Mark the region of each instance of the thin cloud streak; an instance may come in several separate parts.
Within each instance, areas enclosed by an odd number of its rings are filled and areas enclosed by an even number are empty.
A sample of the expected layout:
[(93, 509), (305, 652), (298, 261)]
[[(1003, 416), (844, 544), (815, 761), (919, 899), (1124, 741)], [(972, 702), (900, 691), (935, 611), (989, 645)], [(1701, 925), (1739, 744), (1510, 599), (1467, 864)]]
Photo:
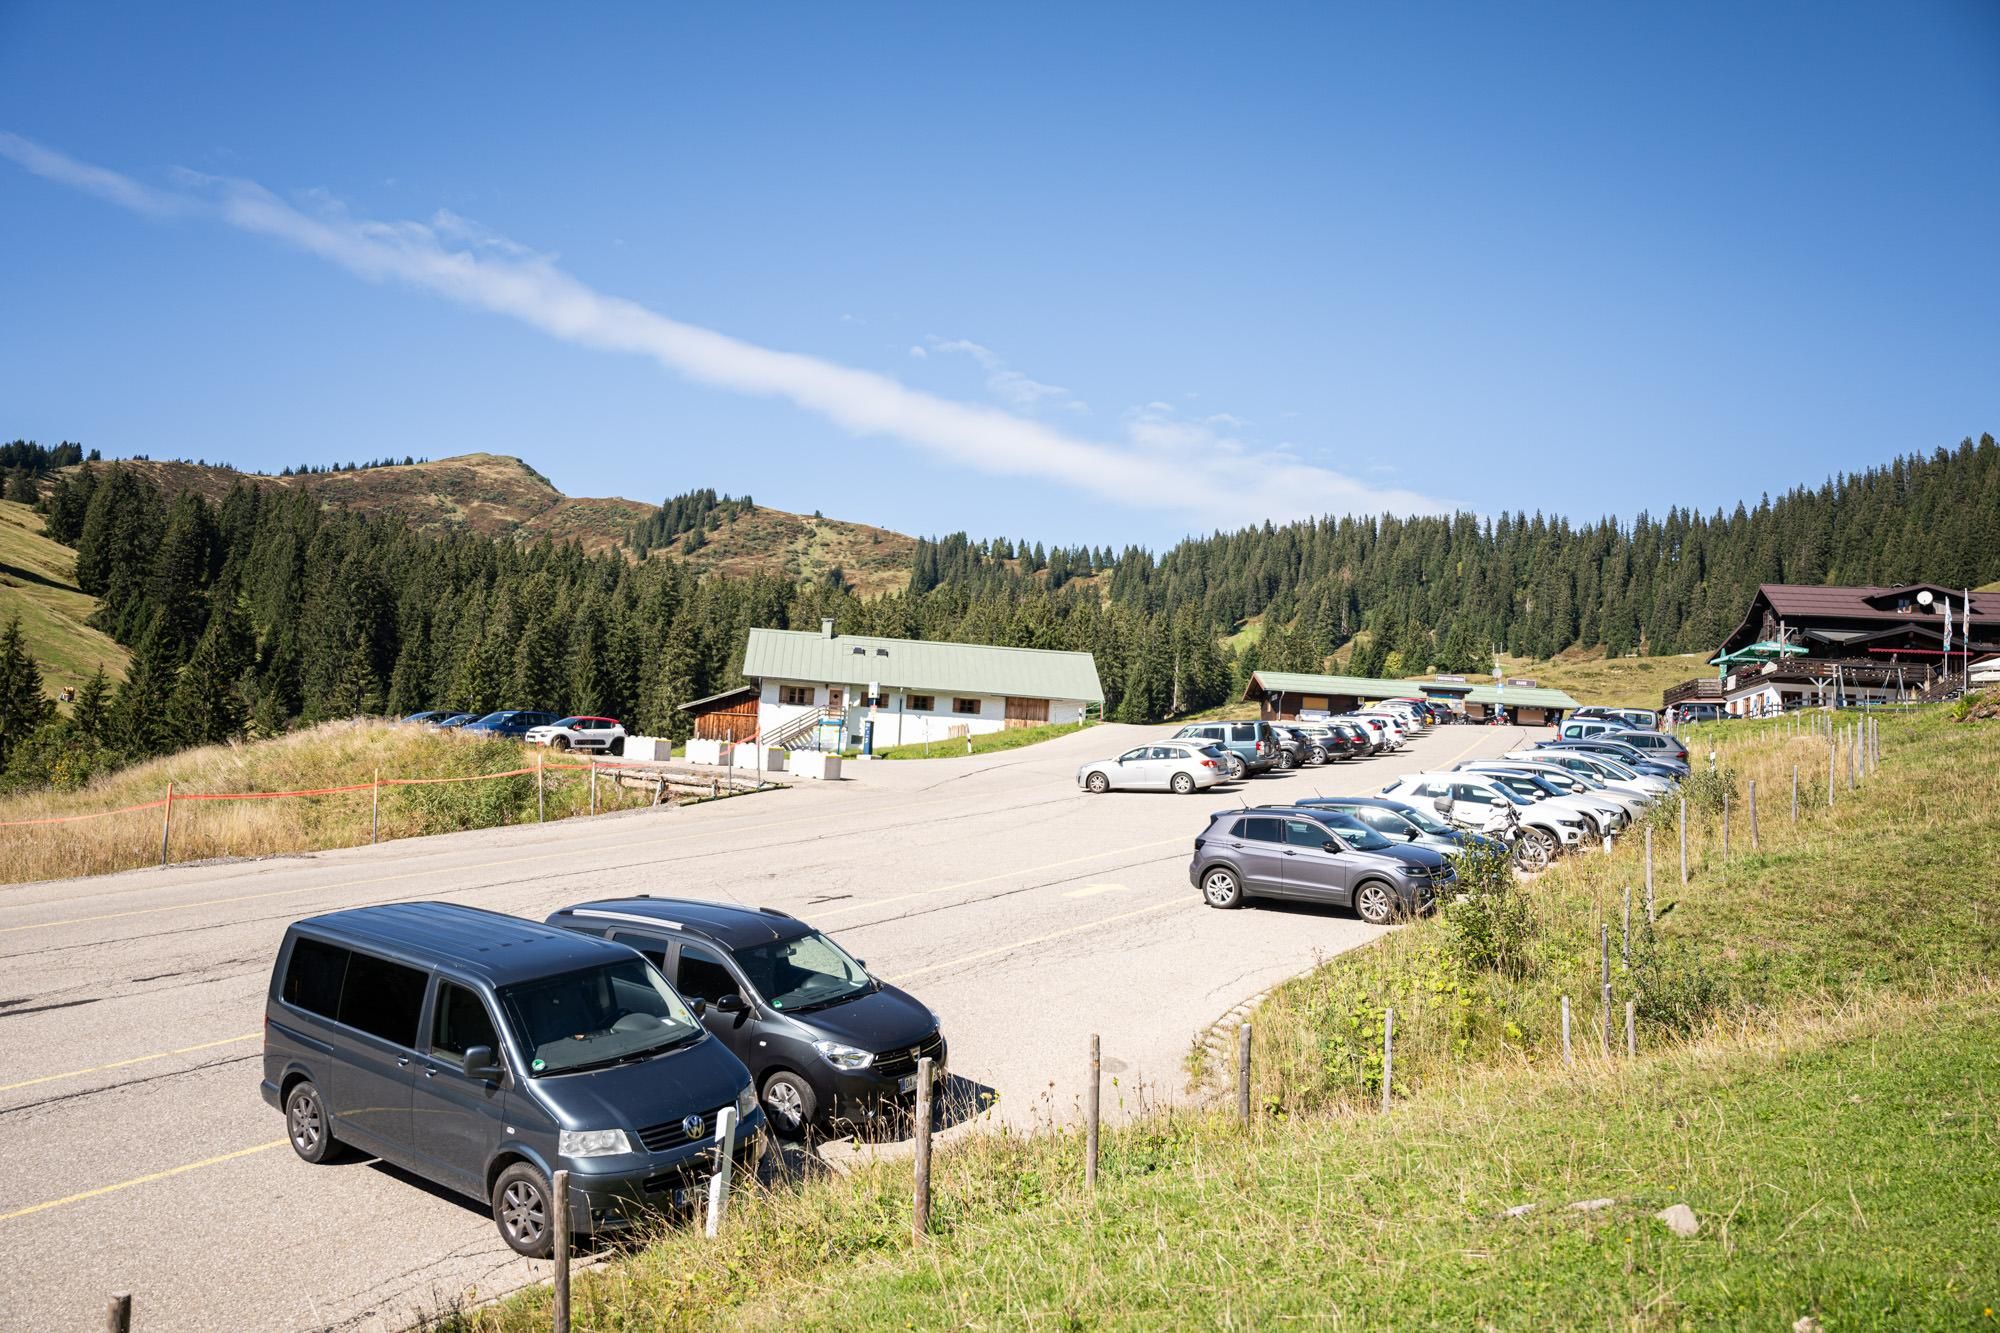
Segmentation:
[(1122, 445), (1081, 439), (998, 408), (944, 399), (875, 373), (757, 345), (684, 322), (590, 287), (543, 256), (445, 211), (429, 222), (382, 222), (352, 217), (336, 202), (322, 198), (311, 215), (253, 182), (176, 170), (176, 191), (159, 190), (11, 134), (0, 133), (0, 153), (35, 174), (149, 217), (212, 216), (239, 230), (280, 241), (377, 283), (398, 283), (510, 318), (575, 345), (648, 357), (664, 368), (702, 384), (751, 395), (784, 399), (859, 436), (886, 436), (979, 472), (1055, 481), (1125, 505), (1183, 513), (1198, 522), (1227, 525), (1332, 512), (1435, 512), (1443, 506), (1412, 492), (1380, 489), (1270, 450), (1254, 451), (1233, 440), (1217, 451), (1197, 432), (1168, 430), (1151, 420)]

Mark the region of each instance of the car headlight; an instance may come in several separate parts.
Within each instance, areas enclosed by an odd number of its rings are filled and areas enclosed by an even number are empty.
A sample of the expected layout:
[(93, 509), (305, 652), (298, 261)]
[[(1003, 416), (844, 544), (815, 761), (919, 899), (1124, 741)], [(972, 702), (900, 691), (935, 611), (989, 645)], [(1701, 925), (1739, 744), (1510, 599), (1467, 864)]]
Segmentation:
[(739, 1122), (750, 1115), (759, 1105), (758, 1095), (754, 1084), (746, 1084), (744, 1088), (740, 1091), (736, 1100), (736, 1108)]
[(832, 1041), (821, 1040), (813, 1043), (815, 1048), (823, 1058), (836, 1067), (845, 1070), (859, 1070), (867, 1067), (874, 1059), (873, 1053)]
[(623, 1129), (580, 1130), (563, 1130), (559, 1132), (558, 1155), (573, 1158), (589, 1158), (633, 1153), (634, 1149)]

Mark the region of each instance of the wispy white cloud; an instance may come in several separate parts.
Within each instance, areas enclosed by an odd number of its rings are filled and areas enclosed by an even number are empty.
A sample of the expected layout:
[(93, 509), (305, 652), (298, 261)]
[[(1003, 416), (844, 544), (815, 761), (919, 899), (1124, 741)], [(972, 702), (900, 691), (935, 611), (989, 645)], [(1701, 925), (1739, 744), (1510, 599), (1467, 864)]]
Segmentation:
[(1088, 407), (1063, 387), (1038, 381), (1009, 366), (1005, 359), (988, 347), (966, 339), (943, 340), (933, 338), (933, 346), (942, 353), (962, 354), (970, 358), (986, 372), (985, 386), (994, 397), (1018, 411), (1031, 413), (1047, 400), (1056, 400), (1069, 409), (1087, 411)]
[[(1052, 482), (1131, 506), (1181, 513), (1193, 521), (1228, 525), (1321, 512), (1428, 511), (1440, 506), (1420, 494), (1379, 488), (1222, 433), (1214, 423), (1185, 421), (1161, 403), (1128, 415), (1125, 441), (1084, 439), (998, 407), (959, 402), (911, 388), (889, 377), (759, 345), (683, 322), (584, 284), (554, 260), (443, 210), (426, 222), (361, 219), (327, 197), (291, 203), (255, 182), (182, 171), (171, 173), (175, 188), (162, 190), (3, 132), (0, 154), (35, 174), (151, 218), (210, 218), (317, 256), (371, 282), (401, 284), (509, 318), (572, 344), (644, 357), (695, 382), (745, 394), (782, 398), (858, 436), (890, 438), (972, 470)], [(990, 388), (1005, 401), (1031, 405), (1067, 391), (1022, 377)], [(949, 348), (970, 355), (991, 375), (1011, 370), (987, 349), (966, 343)]]
[(928, 351), (922, 346), (912, 344), (908, 350), (908, 354), (911, 358), (918, 359), (927, 359), (928, 355)]

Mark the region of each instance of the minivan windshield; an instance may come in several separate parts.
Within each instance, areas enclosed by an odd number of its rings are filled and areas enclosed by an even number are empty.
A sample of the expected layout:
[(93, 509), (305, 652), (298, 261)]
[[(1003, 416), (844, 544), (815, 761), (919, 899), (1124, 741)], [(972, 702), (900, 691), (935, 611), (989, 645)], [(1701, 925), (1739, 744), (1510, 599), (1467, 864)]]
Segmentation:
[(564, 1074), (646, 1058), (697, 1039), (704, 1030), (680, 998), (648, 962), (637, 956), (577, 971), (501, 987), (496, 990), (509, 1026), (528, 1055), (533, 1076)]
[(749, 982), (773, 1008), (791, 1014), (838, 1004), (877, 990), (877, 984), (862, 965), (821, 933), (813, 933), (787, 940), (735, 950), (735, 956)]

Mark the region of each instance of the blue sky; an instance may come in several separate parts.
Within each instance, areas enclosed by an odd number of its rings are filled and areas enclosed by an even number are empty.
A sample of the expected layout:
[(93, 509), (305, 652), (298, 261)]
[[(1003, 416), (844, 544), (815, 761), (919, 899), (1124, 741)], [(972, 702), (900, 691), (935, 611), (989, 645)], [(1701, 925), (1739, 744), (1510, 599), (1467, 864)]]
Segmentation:
[(1724, 504), (2000, 428), (2000, 7), (1967, 0), (1903, 5), (596, 7), (583, 19), (540, 6), (0, 6), (0, 434), (251, 466), (489, 450), (523, 456), (568, 492), (656, 498), (700, 486), (911, 531), (1160, 545), (1191, 531), (1310, 512), (1461, 505), (1594, 515)]

